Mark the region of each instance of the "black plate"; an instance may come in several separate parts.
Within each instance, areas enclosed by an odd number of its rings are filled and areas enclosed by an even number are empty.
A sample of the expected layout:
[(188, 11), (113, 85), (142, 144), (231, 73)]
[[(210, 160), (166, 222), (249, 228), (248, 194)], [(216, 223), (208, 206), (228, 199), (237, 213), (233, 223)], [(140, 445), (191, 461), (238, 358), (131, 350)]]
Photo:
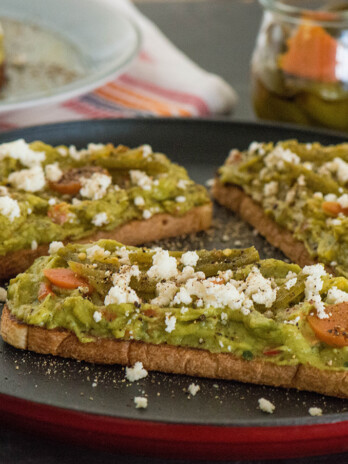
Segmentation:
[[(149, 373), (148, 377), (134, 384), (125, 381), (124, 369), (118, 366), (99, 366), (19, 351), (0, 341), (0, 393), (36, 402), (86, 413), (99, 414), (118, 418), (157, 421), (169, 423), (238, 426), (261, 426), (317, 424), (348, 420), (348, 401), (321, 396), (317, 394), (223, 381), (189, 378), (184, 376)], [(152, 120), (104, 120), (66, 123), (23, 129), (0, 135), (0, 143), (23, 137), (28, 141), (42, 140), (50, 144), (73, 144), (81, 148), (89, 142), (110, 142), (134, 146), (149, 142), (156, 151), (163, 151), (173, 160), (186, 166), (194, 180), (201, 182), (213, 177), (217, 167), (221, 165), (232, 147), (244, 149), (253, 141), (274, 141), (296, 137), (301, 142), (319, 141), (325, 144), (344, 142), (345, 137), (333, 133), (305, 130), (292, 127), (222, 121), (184, 120)], [(262, 256), (282, 258), (282, 254), (269, 245), (259, 236), (254, 235), (251, 228), (222, 208), (216, 206), (214, 226), (210, 232), (200, 234), (193, 239), (176, 239), (161, 243), (172, 248), (203, 247), (209, 248), (230, 246), (243, 247), (255, 244)], [(257, 408), (259, 397), (265, 397), (277, 405), (274, 415), (266, 415)], [(149, 407), (145, 410), (134, 409), (133, 397), (144, 394), (149, 397)], [(195, 397), (189, 398), (186, 390), (192, 381), (202, 388)], [(321, 417), (309, 417), (308, 408), (314, 406), (321, 407), (325, 414)]]

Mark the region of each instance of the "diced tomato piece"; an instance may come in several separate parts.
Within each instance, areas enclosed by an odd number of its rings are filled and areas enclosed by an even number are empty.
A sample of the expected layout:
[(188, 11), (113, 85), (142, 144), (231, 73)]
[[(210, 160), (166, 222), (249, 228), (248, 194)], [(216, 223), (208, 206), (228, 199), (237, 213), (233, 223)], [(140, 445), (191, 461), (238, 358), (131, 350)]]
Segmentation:
[(269, 356), (273, 356), (277, 355), (281, 353), (281, 350), (277, 349), (268, 349), (270, 350), (265, 350), (263, 353), (264, 355)]
[(55, 294), (52, 290), (50, 285), (49, 284), (45, 282), (41, 282), (39, 287), (38, 296), (38, 300), (41, 301), (43, 300), (49, 295), (55, 296)]
[(61, 225), (63, 225), (68, 219), (68, 210), (69, 206), (66, 202), (62, 202), (49, 208), (47, 213), (48, 217), (50, 217), (54, 223)]

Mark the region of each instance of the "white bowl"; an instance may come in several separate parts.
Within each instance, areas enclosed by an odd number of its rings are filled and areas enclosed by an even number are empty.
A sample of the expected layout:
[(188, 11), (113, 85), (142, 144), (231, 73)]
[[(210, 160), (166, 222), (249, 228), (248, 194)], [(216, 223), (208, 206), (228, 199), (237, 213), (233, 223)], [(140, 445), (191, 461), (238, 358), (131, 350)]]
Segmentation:
[[(72, 45), (72, 49), (79, 55), (83, 63), (84, 72), (72, 82), (49, 89), (41, 89), (25, 94), (6, 96), (0, 99), (0, 112), (24, 108), (66, 100), (82, 94), (102, 85), (113, 78), (125, 69), (137, 54), (140, 48), (141, 36), (137, 26), (128, 18), (122, 14), (109, 2), (97, 0), (0, 0), (0, 18), (6, 18), (37, 26), (52, 32)], [(38, 42), (32, 49), (36, 57), (45, 46)]]

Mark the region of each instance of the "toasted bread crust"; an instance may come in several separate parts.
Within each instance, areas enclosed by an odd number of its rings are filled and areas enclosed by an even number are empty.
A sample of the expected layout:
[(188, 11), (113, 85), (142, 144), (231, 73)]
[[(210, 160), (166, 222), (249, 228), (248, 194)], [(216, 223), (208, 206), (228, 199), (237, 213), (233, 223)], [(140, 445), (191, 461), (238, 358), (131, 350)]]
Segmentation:
[[(222, 205), (237, 213), (242, 219), (257, 229), (258, 232), (265, 237), (270, 244), (278, 248), (290, 259), (298, 264), (302, 267), (317, 263), (317, 261), (311, 257), (304, 244), (300, 241), (294, 238), (291, 232), (285, 229), (280, 226), (268, 216), (265, 213), (262, 207), (249, 196), (239, 187), (231, 184), (225, 185), (216, 180), (212, 190), (214, 198)], [(327, 270), (332, 271), (328, 266)]]
[[(212, 213), (212, 204), (210, 203), (205, 205), (193, 208), (183, 216), (174, 216), (167, 214), (158, 214), (146, 220), (137, 220), (131, 221), (111, 231), (99, 231), (87, 237), (72, 243), (84, 243), (93, 242), (102, 239), (111, 239), (119, 241), (127, 245), (136, 245), (169, 237), (177, 236), (208, 229), (211, 225)], [(48, 254), (49, 245), (39, 245), (36, 250), (25, 249), (12, 252), (0, 257), (0, 280), (6, 279), (26, 270), (34, 261), (38, 257)]]
[(320, 370), (309, 365), (283, 366), (261, 359), (246, 361), (231, 354), (221, 353), (211, 353), (205, 350), (173, 346), (165, 344), (156, 345), (133, 341), (99, 338), (90, 343), (81, 343), (75, 335), (65, 330), (50, 330), (21, 323), (15, 318), (5, 305), (1, 320), (1, 334), (4, 340), (17, 348), (26, 349), (39, 353), (48, 354), (102, 364), (111, 364), (132, 365), (137, 361), (141, 361), (145, 369), (201, 377), (232, 380), (248, 383), (260, 384), (311, 391), (327, 395), (348, 398), (348, 371), (339, 371)]

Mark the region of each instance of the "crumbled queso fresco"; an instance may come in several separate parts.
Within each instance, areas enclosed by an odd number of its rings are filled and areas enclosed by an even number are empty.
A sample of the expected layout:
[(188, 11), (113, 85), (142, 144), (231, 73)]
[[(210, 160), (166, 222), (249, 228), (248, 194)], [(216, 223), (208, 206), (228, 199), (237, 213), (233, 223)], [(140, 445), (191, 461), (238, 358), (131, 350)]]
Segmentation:
[[(167, 251), (157, 247), (152, 256), (152, 265), (147, 271), (147, 276), (156, 282), (156, 296), (149, 302), (162, 307), (180, 306), (183, 315), (187, 306), (223, 308), (240, 311), (247, 316), (256, 304), (271, 308), (277, 297), (278, 288), (272, 278), (265, 278), (261, 273), (258, 267), (254, 266), (245, 280), (234, 280), (232, 270), (221, 272), (216, 276), (207, 278), (203, 272), (194, 270), (199, 258), (198, 253), (190, 251), (183, 253), (179, 261)], [(141, 298), (130, 285), (131, 277), (139, 279), (141, 274), (139, 267), (135, 264), (131, 264), (129, 257), (129, 251), (124, 247), (117, 250), (121, 265), (117, 272), (111, 276), (112, 285), (104, 300), (105, 305), (126, 303), (142, 304)], [(324, 286), (322, 278), (328, 274), (321, 264), (304, 267), (303, 272), (306, 277), (305, 284), (305, 300), (311, 302), (316, 309), (319, 318), (327, 318), (326, 304), (334, 304), (348, 300), (348, 294), (333, 286), (327, 293), (326, 301), (323, 301), (320, 292)], [(110, 252), (96, 244), (86, 249), (86, 255), (89, 260), (101, 259), (109, 256)], [(168, 310), (165, 315), (165, 331), (169, 333), (175, 332), (176, 322), (176, 316)], [(290, 271), (286, 277), (285, 288), (290, 289), (297, 283), (297, 274)], [(226, 324), (228, 320), (228, 311), (221, 314), (222, 323)], [(59, 249), (60, 243), (53, 242), (50, 248)], [(180, 270), (180, 263), (184, 266)], [(288, 323), (294, 323), (294, 319)]]
[(311, 416), (321, 416), (323, 412), (321, 408), (315, 407), (310, 407), (308, 411)]
[(190, 395), (195, 396), (198, 392), (200, 390), (200, 386), (196, 384), (192, 383), (191, 383), (188, 388), (188, 393), (189, 391)]
[(147, 370), (144, 369), (143, 366), (142, 362), (139, 361), (135, 363), (133, 367), (126, 367), (126, 377), (128, 381), (132, 382), (140, 380), (146, 377), (148, 374)]
[(264, 398), (260, 398), (258, 401), (259, 406), (260, 410), (264, 412), (272, 415), (275, 409), (275, 405), (271, 402), (268, 400)]
[(148, 404), (148, 399), (145, 397), (134, 397), (134, 400), (135, 406), (138, 410), (138, 408), (143, 408), (141, 409), (147, 408)]

